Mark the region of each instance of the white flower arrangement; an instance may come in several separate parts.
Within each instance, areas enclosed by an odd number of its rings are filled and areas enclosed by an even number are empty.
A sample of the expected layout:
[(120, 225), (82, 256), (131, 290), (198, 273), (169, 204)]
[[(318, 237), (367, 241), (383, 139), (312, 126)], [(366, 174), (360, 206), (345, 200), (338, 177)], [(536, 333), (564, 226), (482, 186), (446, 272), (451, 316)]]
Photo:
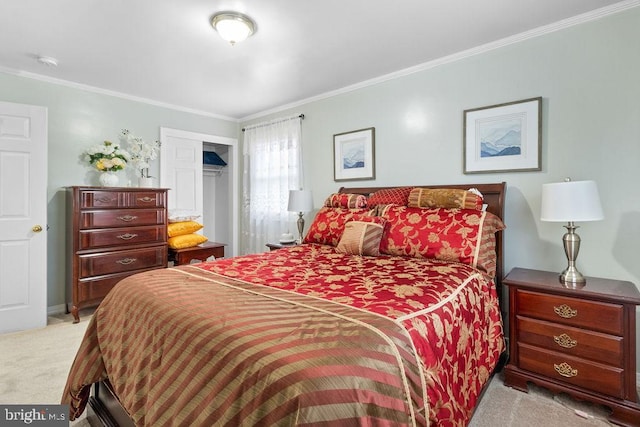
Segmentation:
[(150, 177), (149, 173), (150, 161), (154, 160), (157, 158), (160, 146), (160, 142), (156, 140), (155, 142), (151, 143), (145, 142), (141, 137), (137, 137), (131, 134), (129, 130), (123, 129), (121, 133), (121, 139), (126, 142), (131, 156), (130, 160), (137, 168), (141, 177), (146, 178)]

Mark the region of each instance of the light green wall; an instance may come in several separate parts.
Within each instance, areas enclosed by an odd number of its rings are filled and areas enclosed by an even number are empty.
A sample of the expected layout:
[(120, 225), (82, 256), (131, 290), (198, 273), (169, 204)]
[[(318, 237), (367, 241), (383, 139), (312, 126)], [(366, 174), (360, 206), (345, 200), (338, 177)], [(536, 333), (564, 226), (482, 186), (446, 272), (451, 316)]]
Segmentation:
[[(506, 273), (515, 266), (560, 271), (567, 265), (561, 242), (564, 224), (541, 222), (539, 218), (541, 184), (562, 180), (569, 175), (573, 180), (594, 179), (598, 184), (606, 218), (602, 221), (578, 224), (582, 245), (578, 259), (578, 268), (587, 275), (627, 280), (640, 284), (640, 182), (640, 7), (627, 11), (369, 87), (314, 102), (247, 122), (243, 126), (275, 116), (304, 113), (303, 134), (306, 186), (314, 192), (315, 206), (320, 206), (324, 198), (343, 184), (356, 186), (486, 182), (507, 181), (506, 203), (505, 260)], [(462, 173), (463, 110), (538, 96), (543, 97), (543, 138), (542, 171), (466, 175)], [(333, 134), (374, 126), (376, 131), (376, 180), (338, 183), (333, 181), (332, 138)], [(412, 41), (419, 50), (420, 41)]]
[[(66, 213), (64, 187), (75, 185), (97, 185), (96, 175), (79, 160), (81, 154), (86, 148), (100, 143), (106, 139), (116, 142), (121, 129), (125, 128), (148, 141), (159, 140), (161, 127), (165, 127), (236, 138), (238, 133), (237, 122), (177, 111), (170, 109), (22, 77), (0, 73), (0, 100), (10, 102), (45, 106), (48, 110), (48, 235), (47, 273), (48, 279), (48, 306), (52, 308), (64, 304), (66, 275), (65, 262), (65, 217)], [(135, 180), (134, 174), (128, 175), (123, 171), (119, 173), (121, 184), (126, 186), (129, 180)], [(152, 176), (158, 176), (158, 166), (157, 161), (151, 169)]]

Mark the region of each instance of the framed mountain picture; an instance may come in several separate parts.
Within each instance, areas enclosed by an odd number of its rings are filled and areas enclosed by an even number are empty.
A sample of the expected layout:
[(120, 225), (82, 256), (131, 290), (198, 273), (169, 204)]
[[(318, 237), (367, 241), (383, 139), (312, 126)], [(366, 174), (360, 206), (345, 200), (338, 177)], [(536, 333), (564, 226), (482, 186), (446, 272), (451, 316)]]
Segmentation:
[(466, 110), (464, 111), (463, 140), (464, 174), (487, 173), (503, 171), (541, 171), (541, 120), (542, 98), (538, 97), (496, 105)]
[(365, 129), (337, 134), (334, 135), (334, 181), (364, 180), (375, 178), (375, 128), (371, 127)]

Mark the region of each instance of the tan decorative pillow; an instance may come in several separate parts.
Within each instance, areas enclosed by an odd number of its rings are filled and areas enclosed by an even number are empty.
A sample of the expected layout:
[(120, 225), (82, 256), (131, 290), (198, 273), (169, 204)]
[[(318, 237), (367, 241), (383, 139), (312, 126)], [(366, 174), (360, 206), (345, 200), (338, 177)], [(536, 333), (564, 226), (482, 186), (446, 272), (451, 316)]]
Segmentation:
[(483, 197), (471, 191), (459, 189), (433, 189), (416, 187), (411, 190), (408, 199), (408, 206), (422, 208), (444, 208), (451, 209), (453, 208), (482, 210)]
[(193, 247), (205, 242), (209, 239), (203, 235), (197, 234), (186, 234), (168, 238), (168, 243), (169, 247), (173, 249), (181, 249)]
[(336, 252), (348, 254), (371, 256), (380, 256), (379, 248), (384, 229), (384, 225), (372, 222), (351, 221), (346, 223), (342, 236), (336, 248)]
[(167, 229), (168, 237), (173, 237), (193, 233), (203, 228), (203, 225), (197, 222), (193, 221), (181, 221), (183, 222), (168, 223)]

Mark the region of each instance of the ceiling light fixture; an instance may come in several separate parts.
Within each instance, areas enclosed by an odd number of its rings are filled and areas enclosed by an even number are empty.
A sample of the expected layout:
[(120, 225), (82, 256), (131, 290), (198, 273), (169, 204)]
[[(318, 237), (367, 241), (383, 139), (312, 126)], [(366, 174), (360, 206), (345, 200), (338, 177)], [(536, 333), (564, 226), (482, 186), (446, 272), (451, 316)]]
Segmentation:
[(255, 23), (247, 16), (243, 14), (235, 12), (221, 12), (214, 15), (211, 20), (211, 24), (221, 37), (232, 45), (233, 45), (244, 40), (253, 34), (256, 28)]

